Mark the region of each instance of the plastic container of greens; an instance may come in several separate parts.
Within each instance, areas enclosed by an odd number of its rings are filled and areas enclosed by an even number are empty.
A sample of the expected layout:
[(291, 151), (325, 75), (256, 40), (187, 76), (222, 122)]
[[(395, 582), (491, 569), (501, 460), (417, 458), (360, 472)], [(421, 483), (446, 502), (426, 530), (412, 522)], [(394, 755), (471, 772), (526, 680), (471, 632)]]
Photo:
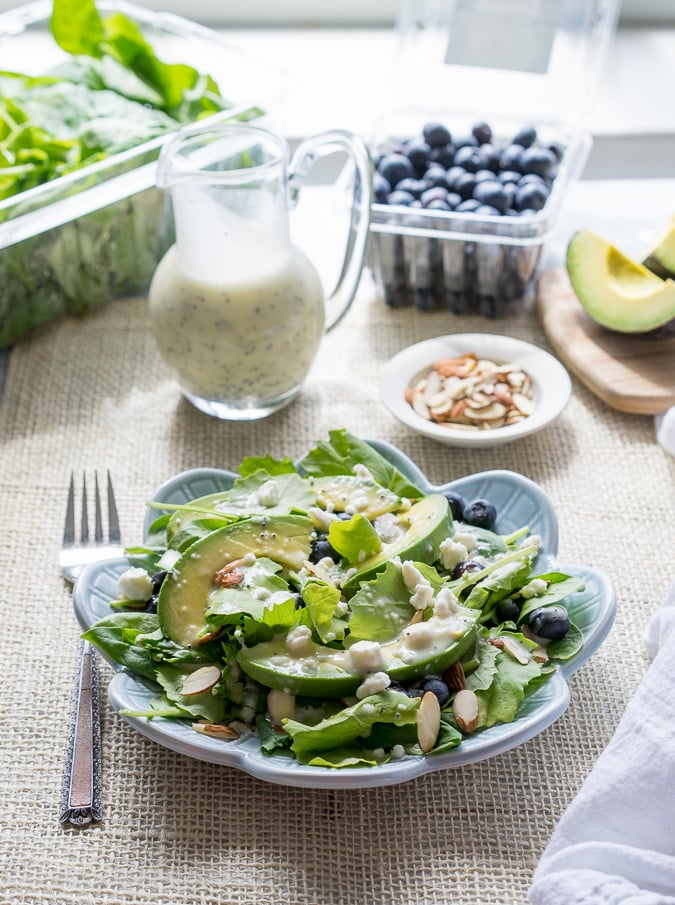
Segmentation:
[(421, 138), (424, 124), (436, 121), (448, 127), (454, 141), (470, 135), (474, 124), (487, 122), (493, 131), (492, 146), (508, 145), (520, 128), (533, 125), (540, 145), (555, 147), (559, 161), (544, 207), (508, 216), (384, 203), (373, 204), (368, 262), (381, 295), (390, 307), (416, 306), (421, 309), (446, 309), (457, 314), (473, 312), (496, 318), (533, 294), (543, 247), (552, 232), (569, 185), (581, 175), (592, 143), (584, 122), (619, 10), (616, 0), (540, 0), (536, 3), (505, 4), (489, 0), (454, 0), (450, 3), (403, 1), (399, 18), (400, 46), (391, 80), (391, 108), (380, 117), (369, 145), (374, 157), (405, 148), (407, 141)]
[[(13, 343), (33, 329), (67, 314), (83, 314), (116, 298), (143, 292), (171, 239), (171, 225), (162, 192), (155, 188), (156, 160), (170, 130), (51, 180), (3, 199), (0, 171), (0, 349)], [(211, 120), (258, 118), (266, 101), (260, 91), (265, 74), (257, 63), (227, 44), (216, 32), (173, 15), (153, 12), (133, 4), (104, 0), (96, 5), (101, 18), (118, 11), (136, 24), (162, 63), (187, 63), (215, 80), (229, 107), (211, 115)], [(3, 70), (39, 76), (69, 58), (50, 34), (51, 2), (38, 1), (0, 15), (0, 56)]]

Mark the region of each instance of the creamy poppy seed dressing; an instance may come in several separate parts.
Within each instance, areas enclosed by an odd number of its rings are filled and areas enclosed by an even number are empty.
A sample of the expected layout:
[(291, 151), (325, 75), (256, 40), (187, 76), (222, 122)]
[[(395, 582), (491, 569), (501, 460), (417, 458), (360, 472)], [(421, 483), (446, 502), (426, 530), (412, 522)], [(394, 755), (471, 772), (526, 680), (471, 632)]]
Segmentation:
[(273, 400), (291, 392), (303, 382), (313, 362), (324, 329), (324, 297), (320, 280), (312, 264), (302, 252), (292, 247), (278, 266), (250, 279), (229, 283), (224, 280), (201, 281), (179, 270), (175, 245), (166, 254), (155, 272), (149, 294), (149, 305), (152, 329), (161, 354), (176, 373), (183, 388), (196, 396), (240, 406), (266, 399)]

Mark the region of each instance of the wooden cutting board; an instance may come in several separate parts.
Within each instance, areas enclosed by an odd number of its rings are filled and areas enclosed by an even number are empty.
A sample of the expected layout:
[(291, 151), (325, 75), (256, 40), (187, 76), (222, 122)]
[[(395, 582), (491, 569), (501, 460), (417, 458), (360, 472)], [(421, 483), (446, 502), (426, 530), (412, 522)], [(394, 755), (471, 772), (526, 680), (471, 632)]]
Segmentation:
[(630, 335), (613, 332), (595, 323), (582, 307), (571, 287), (565, 267), (544, 271), (539, 280), (537, 302), (539, 314), (546, 334), (561, 361), (594, 393), (611, 407), (624, 412), (649, 415), (662, 413), (675, 404), (675, 332)]

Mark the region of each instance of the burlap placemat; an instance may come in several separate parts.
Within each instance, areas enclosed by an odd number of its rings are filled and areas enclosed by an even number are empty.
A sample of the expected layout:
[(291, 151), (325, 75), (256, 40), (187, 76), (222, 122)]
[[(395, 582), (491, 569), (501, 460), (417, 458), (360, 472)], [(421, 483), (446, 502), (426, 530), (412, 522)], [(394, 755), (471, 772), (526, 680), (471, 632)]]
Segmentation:
[[(343, 323), (326, 339), (301, 399), (269, 420), (248, 424), (218, 424), (183, 402), (148, 337), (143, 301), (118, 302), (84, 321), (67, 321), (17, 346), (11, 355), (0, 413), (0, 504), (4, 540), (0, 557), (0, 629), (3, 675), (0, 685), (1, 903), (235, 905), (397, 905), (413, 903), (524, 903), (534, 865), (558, 819), (610, 737), (645, 668), (640, 632), (672, 579), (674, 464), (654, 442), (652, 419), (613, 413), (576, 382), (570, 406), (553, 426), (512, 446), (480, 452), (445, 448), (398, 426), (379, 403), (378, 384), (382, 363), (408, 343), (449, 331), (503, 332), (547, 346), (534, 315), (526, 310), (501, 321), (388, 308), (366, 288)], [(246, 454), (300, 455), (335, 426), (392, 442), (414, 459), (434, 483), (493, 466), (514, 469), (536, 480), (551, 497), (560, 518), (561, 560), (588, 562), (609, 572), (618, 595), (618, 620), (606, 644), (571, 680), (571, 707), (551, 728), (516, 750), (482, 763), (431, 775), (401, 786), (343, 792), (298, 790), (266, 784), (240, 772), (187, 759), (142, 738), (115, 716), (103, 696), (104, 822), (81, 832), (59, 826), (58, 811), (77, 629), (56, 563), (70, 473), (111, 468), (126, 541), (140, 539), (145, 501), (159, 483), (177, 471), (199, 465), (233, 467)], [(112, 671), (102, 665), (104, 687)]]

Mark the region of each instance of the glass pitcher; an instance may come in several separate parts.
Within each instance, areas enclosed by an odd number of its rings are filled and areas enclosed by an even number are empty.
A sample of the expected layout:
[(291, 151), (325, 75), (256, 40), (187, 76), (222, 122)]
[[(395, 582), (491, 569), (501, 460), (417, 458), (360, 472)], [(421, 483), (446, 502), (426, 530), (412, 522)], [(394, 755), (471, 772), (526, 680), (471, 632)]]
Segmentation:
[[(285, 142), (270, 130), (248, 124), (226, 123), (213, 126), (191, 127), (177, 134), (161, 151), (157, 184), (169, 190), (174, 216), (176, 241), (157, 266), (149, 291), (150, 325), (161, 354), (171, 368), (185, 397), (202, 412), (227, 420), (249, 420), (267, 416), (290, 402), (298, 393), (312, 365), (323, 333), (335, 326), (351, 305), (362, 271), (371, 202), (371, 168), (367, 148), (361, 139), (346, 131), (325, 132), (300, 144), (289, 164)], [(311, 261), (290, 239), (289, 212), (296, 203), (306, 175), (317, 158), (339, 150), (346, 151), (354, 162), (353, 196), (345, 257), (335, 289), (326, 300), (320, 279)]]

